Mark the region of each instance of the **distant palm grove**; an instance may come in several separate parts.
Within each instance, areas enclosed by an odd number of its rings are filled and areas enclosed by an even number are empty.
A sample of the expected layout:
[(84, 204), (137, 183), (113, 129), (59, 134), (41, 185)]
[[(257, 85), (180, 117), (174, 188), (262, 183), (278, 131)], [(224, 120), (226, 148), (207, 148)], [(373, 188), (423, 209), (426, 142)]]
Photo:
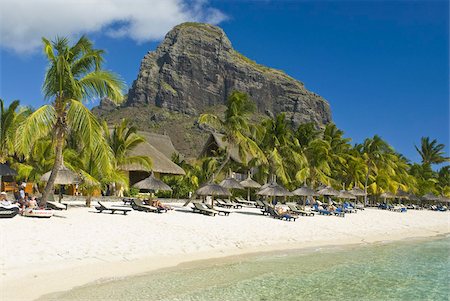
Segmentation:
[[(428, 137), (423, 137), (415, 147), (422, 159), (421, 164), (413, 163), (397, 152), (379, 136), (368, 138), (361, 144), (352, 144), (350, 138), (344, 137), (344, 132), (331, 123), (319, 130), (314, 124), (303, 124), (293, 129), (283, 113), (263, 120), (253, 120), (255, 103), (244, 93), (236, 91), (230, 94), (226, 104), (227, 108), (223, 117), (205, 113), (199, 117), (198, 123), (214, 132), (222, 134), (224, 142), (238, 150), (239, 162), (231, 158), (229, 149), (220, 150), (212, 156), (188, 160), (177, 156), (172, 159), (186, 171), (185, 176), (162, 176), (172, 188), (174, 197), (186, 197), (204, 183), (210, 181), (218, 181), (227, 175), (230, 170), (245, 173), (251, 172), (254, 179), (264, 184), (275, 175), (278, 182), (291, 190), (305, 184), (315, 188), (321, 185), (330, 185), (337, 189), (362, 188), (375, 197), (386, 191), (395, 193), (400, 189), (420, 196), (429, 193), (450, 197), (450, 165), (445, 165), (438, 170), (433, 170), (433, 165), (449, 162), (449, 158), (445, 156), (444, 145)], [(19, 172), (15, 180), (39, 183), (41, 175), (51, 170), (52, 174), (46, 184), (42, 183), (36, 188), (43, 194), (42, 201), (46, 201), (54, 190), (54, 182), (58, 171), (63, 165), (82, 175), (83, 180), (79, 188), (86, 194), (88, 206), (94, 190), (102, 189), (108, 184), (114, 183), (129, 190), (128, 179), (122, 167), (127, 164), (140, 164), (151, 172), (152, 164), (150, 157), (130, 155), (132, 149), (144, 141), (126, 119), (112, 129), (103, 121), (97, 119), (83, 103), (96, 98), (107, 97), (117, 103), (122, 102), (125, 85), (117, 75), (102, 69), (103, 51), (94, 48), (87, 38), (83, 37), (72, 46), (66, 38), (59, 38), (52, 42), (43, 38), (44, 50), (48, 63), (42, 92), (50, 102), (36, 110), (20, 106), (18, 101), (14, 101), (7, 107), (0, 100), (0, 163), (8, 163)]]

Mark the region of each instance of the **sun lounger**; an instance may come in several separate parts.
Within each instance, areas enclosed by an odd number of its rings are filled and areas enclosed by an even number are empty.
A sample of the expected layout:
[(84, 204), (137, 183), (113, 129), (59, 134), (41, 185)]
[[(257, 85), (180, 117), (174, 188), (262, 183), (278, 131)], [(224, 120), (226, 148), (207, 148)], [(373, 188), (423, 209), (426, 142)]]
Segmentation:
[(343, 209), (339, 207), (340, 208), (338, 208), (334, 211), (330, 212), (336, 216), (343, 217), (345, 217), (345, 213)]
[(223, 199), (225, 200), (222, 200), (225, 204), (233, 206), (231, 207), (237, 209), (243, 208), (242, 207), (242, 205), (234, 202), (227, 199)]
[(62, 203), (51, 201), (47, 201), (47, 206), (49, 209), (58, 210), (67, 210), (68, 208), (68, 204), (66, 203)]
[(114, 214), (116, 211), (121, 212), (125, 215), (133, 209), (128, 208), (118, 207), (114, 207), (106, 205), (98, 201), (99, 206), (94, 207), (101, 213), (104, 211), (111, 211), (111, 214)]
[(126, 205), (132, 205), (132, 204), (134, 200), (133, 198), (123, 198), (122, 200), (125, 206)]
[(256, 206), (256, 202), (254, 201), (250, 201), (242, 199), (244, 198), (239, 197), (235, 197), (236, 202), (244, 205), (251, 206)]
[(342, 210), (346, 213), (357, 213), (357, 210), (353, 208), (350, 204), (346, 203), (344, 203), (343, 207), (344, 209)]
[(228, 216), (232, 211), (226, 209), (214, 207), (214, 208), (209, 204), (202, 204), (208, 208), (208, 209), (217, 211), (220, 216), (220, 212), (221, 213), (226, 216)]
[(146, 204), (143, 200), (139, 199), (133, 199), (131, 205), (134, 210), (147, 212), (151, 212), (160, 213), (168, 211), (166, 210), (162, 210), (156, 207)]
[(207, 208), (204, 204), (193, 202), (195, 203), (191, 203), (195, 206), (190, 208), (196, 213), (201, 213), (201, 214), (214, 216), (219, 213), (218, 211)]
[(226, 202), (220, 199), (216, 199), (216, 204), (217, 202), (218, 206), (230, 209), (231, 208), (235, 207), (234, 206), (233, 204), (226, 203)]
[(282, 214), (278, 214), (272, 207), (268, 207), (267, 209), (271, 217), (276, 218), (282, 220), (291, 221), (291, 220), (295, 221), (296, 219), (296, 217), (292, 215), (286, 213)]
[(265, 206), (265, 205), (262, 201), (258, 200), (256, 202), (256, 207), (259, 208), (263, 209)]
[(304, 210), (298, 208), (297, 206), (293, 205), (288, 205), (289, 209), (294, 213), (299, 214), (303, 216), (314, 216), (314, 213), (312, 212), (308, 212)]
[(407, 212), (407, 208), (403, 206), (399, 206), (397, 205), (395, 206), (391, 209), (389, 209), (395, 212)]

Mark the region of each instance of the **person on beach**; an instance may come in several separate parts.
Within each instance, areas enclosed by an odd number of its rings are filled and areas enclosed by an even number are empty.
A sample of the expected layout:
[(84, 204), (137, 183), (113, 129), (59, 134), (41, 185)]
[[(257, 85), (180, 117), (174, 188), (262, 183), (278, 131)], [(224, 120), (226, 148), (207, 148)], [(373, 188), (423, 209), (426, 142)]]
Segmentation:
[(0, 194), (0, 202), (1, 204), (6, 206), (11, 205), (11, 203), (8, 199), (7, 201), (7, 196), (6, 192), (3, 192), (3, 190)]
[(159, 209), (169, 210), (173, 210), (172, 209), (170, 206), (166, 205), (165, 205), (158, 200), (153, 200), (152, 206), (153, 206)]
[(37, 198), (33, 196), (27, 203), (27, 207), (30, 209), (36, 209), (38, 206), (36, 199)]
[(25, 199), (25, 191), (26, 183), (23, 182), (19, 187), (19, 192), (20, 198)]

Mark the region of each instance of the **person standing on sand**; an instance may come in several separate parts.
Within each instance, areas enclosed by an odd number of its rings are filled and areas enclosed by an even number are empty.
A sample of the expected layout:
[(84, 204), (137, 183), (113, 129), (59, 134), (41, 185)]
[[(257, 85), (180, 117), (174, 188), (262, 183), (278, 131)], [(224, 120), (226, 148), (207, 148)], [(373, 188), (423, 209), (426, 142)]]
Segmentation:
[(25, 199), (25, 190), (24, 190), (26, 186), (26, 183), (23, 182), (23, 184), (22, 182), (19, 188), (19, 194), (21, 199)]

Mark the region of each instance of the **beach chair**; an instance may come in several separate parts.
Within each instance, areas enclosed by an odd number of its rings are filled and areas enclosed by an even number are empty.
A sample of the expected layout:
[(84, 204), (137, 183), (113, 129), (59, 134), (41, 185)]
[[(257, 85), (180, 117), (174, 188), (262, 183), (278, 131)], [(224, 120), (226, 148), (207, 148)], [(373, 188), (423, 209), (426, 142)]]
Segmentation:
[(47, 204), (47, 208), (55, 210), (67, 210), (68, 208), (68, 204), (66, 203), (62, 203), (51, 201), (47, 201), (46, 204)]
[(134, 210), (147, 212), (151, 212), (160, 213), (168, 211), (166, 210), (162, 210), (156, 207), (146, 204), (143, 200), (139, 199), (133, 199), (131, 203), (131, 206)]
[(203, 205), (205, 204), (199, 203), (193, 202), (195, 203), (191, 203), (195, 206), (190, 208), (196, 213), (200, 213), (206, 215), (214, 216), (219, 213), (218, 211), (207, 208), (207, 207)]
[(282, 214), (278, 214), (272, 207), (268, 207), (267, 209), (271, 217), (279, 219), (281, 220), (292, 221), (292, 220), (295, 221), (296, 219), (296, 217), (292, 215), (286, 213)]
[(265, 206), (265, 205), (262, 201), (258, 200), (256, 202), (256, 207), (259, 208), (263, 209)]
[(218, 205), (218, 206), (230, 209), (231, 208), (235, 207), (234, 206), (233, 204), (226, 203), (226, 202), (220, 199), (217, 199), (215, 200)]
[(265, 215), (270, 215), (270, 213), (268, 209), (269, 208), (271, 208), (271, 206), (268, 206), (267, 204), (267, 206), (263, 204), (263, 207), (261, 209), (262, 214)]
[(111, 211), (111, 214), (114, 214), (116, 211), (121, 212), (125, 215), (133, 209), (128, 208), (118, 207), (114, 207), (106, 205), (98, 201), (98, 205), (100, 206), (96, 206), (95, 209), (97, 209), (99, 213), (102, 213), (104, 211)]
[(252, 207), (256, 205), (256, 202), (252, 201), (244, 200), (243, 198), (239, 197), (235, 197), (236, 202), (244, 205), (251, 206), (252, 206)]
[(316, 209), (313, 211), (317, 211), (320, 215), (326, 215), (330, 216), (333, 214), (329, 211), (324, 209), (319, 209), (318, 205), (316, 203), (313, 208)]
[(401, 205), (398, 205), (394, 206), (394, 207), (389, 210), (391, 210), (395, 212), (407, 212), (407, 208)]
[(125, 206), (126, 205), (132, 205), (133, 201), (133, 198), (123, 198), (122, 200)]
[(343, 205), (343, 211), (346, 213), (357, 213), (357, 210), (348, 203), (346, 201)]
[(345, 212), (342, 208), (338, 207), (338, 208), (335, 209), (337, 210), (330, 212), (336, 216), (343, 217), (345, 217)]
[(288, 204), (289, 209), (294, 213), (301, 214), (299, 215), (306, 216), (314, 216), (314, 213), (312, 212), (308, 212), (299, 208), (295, 205), (291, 204)]
[(242, 207), (242, 205), (227, 199), (222, 200), (224, 203), (232, 206), (232, 208), (239, 209), (243, 208)]
[(220, 216), (220, 212), (221, 213), (226, 216), (228, 216), (232, 211), (226, 209), (214, 207), (211, 206), (213, 205), (207, 204), (202, 204), (208, 208), (208, 209), (217, 211)]

